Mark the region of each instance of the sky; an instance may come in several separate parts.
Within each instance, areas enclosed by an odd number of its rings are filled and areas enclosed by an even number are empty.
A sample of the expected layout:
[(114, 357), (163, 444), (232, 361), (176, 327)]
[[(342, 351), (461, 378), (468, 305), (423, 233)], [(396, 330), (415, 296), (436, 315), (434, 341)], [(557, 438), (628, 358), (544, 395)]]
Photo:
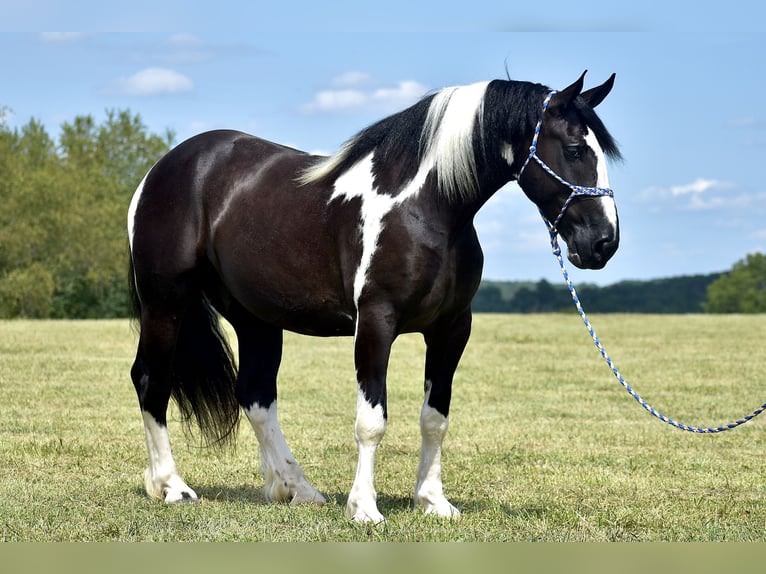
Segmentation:
[[(688, 3), (662, 2), (662, 12), (625, 4), (609, 16), (610, 2), (545, 2), (527, 3), (472, 1), (366, 3), (362, 1), (267, 3), (249, 1), (129, 3), (40, 1), (0, 2), (0, 101), (8, 127), (19, 128), (35, 117), (55, 138), (62, 124), (84, 114), (103, 121), (107, 110), (131, 110), (154, 134), (172, 130), (177, 142), (207, 129), (233, 128), (315, 153), (329, 153), (370, 123), (413, 104), (419, 98), (442, 87), (508, 77), (564, 88), (587, 69), (586, 88), (600, 83), (616, 71), (616, 86), (597, 111), (620, 145), (625, 161), (608, 166), (621, 223), (621, 247), (604, 270), (586, 271), (569, 268), (575, 283), (609, 284), (627, 279), (647, 279), (724, 271), (751, 252), (766, 251), (766, 187), (762, 170), (766, 155), (766, 108), (761, 103), (766, 85), (766, 36), (757, 30), (766, 15), (763, 5), (740, 9), (737, 0), (691, 11)], [(559, 268), (550, 250), (546, 229), (534, 207), (515, 184), (508, 184), (478, 214), (476, 224), (485, 254), (485, 279), (561, 281)], [(85, 32), (44, 32), (40, 30), (79, 29)]]

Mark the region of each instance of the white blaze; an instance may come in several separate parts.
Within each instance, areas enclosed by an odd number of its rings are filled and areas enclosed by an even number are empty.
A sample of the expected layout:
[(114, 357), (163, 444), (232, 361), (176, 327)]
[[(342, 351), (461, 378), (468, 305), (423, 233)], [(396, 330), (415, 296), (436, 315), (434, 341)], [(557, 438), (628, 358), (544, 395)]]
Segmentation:
[[(588, 130), (585, 139), (586, 143), (593, 151), (596, 157), (597, 163), (597, 179), (596, 186), (600, 188), (611, 189), (608, 175), (605, 155), (601, 147), (592, 131)], [(613, 197), (604, 196), (596, 199), (600, 202), (604, 213), (609, 222), (616, 230), (617, 226), (617, 214), (616, 205)]]

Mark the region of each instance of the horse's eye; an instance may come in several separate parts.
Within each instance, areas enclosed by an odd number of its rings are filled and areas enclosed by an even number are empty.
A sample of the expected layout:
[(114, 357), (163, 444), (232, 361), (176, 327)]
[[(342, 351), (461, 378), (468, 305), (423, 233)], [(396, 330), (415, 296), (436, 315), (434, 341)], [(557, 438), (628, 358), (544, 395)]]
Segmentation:
[(573, 161), (581, 159), (582, 155), (582, 147), (578, 145), (574, 145), (570, 146), (564, 146), (563, 150), (565, 156), (568, 160)]

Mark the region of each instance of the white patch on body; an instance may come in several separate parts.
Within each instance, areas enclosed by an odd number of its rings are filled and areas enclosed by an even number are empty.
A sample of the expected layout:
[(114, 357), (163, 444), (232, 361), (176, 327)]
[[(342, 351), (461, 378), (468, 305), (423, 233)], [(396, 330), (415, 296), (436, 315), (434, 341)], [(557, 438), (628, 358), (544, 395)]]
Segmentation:
[[(589, 129), (585, 137), (586, 144), (593, 150), (596, 157), (597, 179), (596, 186), (600, 188), (611, 189), (607, 169), (607, 164), (604, 152), (597, 140), (594, 133)], [(605, 216), (616, 232), (618, 222), (616, 204), (613, 197), (604, 196), (596, 198), (600, 203)]]
[(441, 475), (441, 460), (442, 444), (448, 428), (449, 419), (428, 405), (431, 388), (431, 383), (427, 381), (425, 397), (420, 416), (421, 441), (421, 452), (414, 498), (415, 508), (422, 508), (426, 513), (448, 518), (459, 518), (460, 512), (444, 497)]
[(395, 196), (377, 193), (373, 183), (372, 162), (373, 154), (371, 153), (356, 164), (336, 180), (330, 202), (336, 199), (349, 200), (358, 196), (361, 200), (360, 223), (362, 246), (362, 255), (355, 275), (354, 286), (354, 299), (357, 304), (367, 280), (367, 274), (378, 245), (378, 239), (383, 227), (383, 219), (393, 209), (420, 191), (433, 164), (428, 158), (421, 165), (414, 178)]
[(378, 511), (376, 503), (376, 493), (373, 482), (375, 453), (385, 433), (386, 425), (382, 405), (373, 406), (365, 399), (363, 391), (359, 388), (357, 403), (357, 408), (354, 431), (358, 449), (358, 462), (354, 482), (349, 495), (346, 509), (348, 517), (358, 522), (366, 522), (379, 523), (385, 520), (382, 514)]
[[(414, 177), (395, 196), (377, 193), (374, 183), (373, 168), (373, 152), (364, 157), (336, 179), (330, 201), (338, 199), (347, 201), (357, 197), (362, 200), (361, 212), (362, 256), (355, 276), (354, 287), (354, 298), (357, 303), (367, 279), (367, 273), (377, 247), (377, 242), (383, 227), (383, 219), (391, 210), (419, 192), (432, 169), (436, 168), (439, 185), (449, 198), (454, 199), (469, 197), (475, 193), (478, 184), (476, 162), (473, 151), (473, 131), (477, 121), (481, 124), (483, 117), (483, 104), (488, 82), (481, 82), (467, 86), (446, 88), (435, 95), (429, 109), (422, 132), (427, 147), (422, 161)], [(304, 183), (314, 181), (327, 175), (345, 159), (355, 143), (352, 139), (334, 155), (305, 173), (298, 180)]]
[(326, 500), (307, 480), (302, 469), (294, 457), (288, 446), (278, 423), (277, 410), (277, 404), (275, 400), (268, 409), (256, 406), (244, 410), (253, 428), (259, 443), (261, 467), (264, 478), (264, 495), (268, 501), (284, 501), (288, 500), (293, 504), (308, 502), (323, 504)]
[(144, 474), (145, 487), (149, 496), (169, 503), (186, 502), (196, 502), (198, 498), (196, 493), (184, 482), (177, 472), (175, 463), (172, 454), (168, 431), (166, 426), (160, 425), (150, 413), (142, 411), (144, 425), (149, 456), (149, 465)]
[(149, 173), (148, 171), (134, 193), (129, 206), (127, 218), (127, 227), (130, 249), (133, 250), (133, 244), (135, 221), (135, 217), (137, 209), (144, 186)]

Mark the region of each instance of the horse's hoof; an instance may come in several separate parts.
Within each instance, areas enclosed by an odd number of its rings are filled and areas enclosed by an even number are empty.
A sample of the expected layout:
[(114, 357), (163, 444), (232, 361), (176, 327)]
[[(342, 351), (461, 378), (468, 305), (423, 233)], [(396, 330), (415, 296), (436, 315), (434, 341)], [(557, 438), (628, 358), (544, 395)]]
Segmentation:
[(386, 519), (378, 510), (374, 502), (371, 504), (360, 504), (349, 501), (346, 508), (346, 513), (347, 517), (357, 523), (376, 525), (384, 523)]
[(453, 505), (449, 501), (446, 497), (441, 494), (429, 494), (427, 493), (420, 496), (416, 494), (414, 501), (414, 506), (423, 510), (426, 515), (433, 515), (443, 518), (458, 520), (461, 516), (460, 511)]
[(459, 520), (461, 517), (460, 511), (445, 499), (444, 504), (438, 504), (428, 505), (423, 508), (426, 515), (434, 515), (443, 518), (455, 520)]
[(185, 490), (177, 491), (167, 490), (164, 497), (164, 502), (168, 504), (185, 504), (190, 503), (192, 504), (200, 502), (195, 492), (191, 490)]
[(309, 485), (297, 488), (290, 503), (291, 505), (306, 504), (314, 504), (318, 506), (323, 506), (326, 502), (325, 497), (318, 491)]

